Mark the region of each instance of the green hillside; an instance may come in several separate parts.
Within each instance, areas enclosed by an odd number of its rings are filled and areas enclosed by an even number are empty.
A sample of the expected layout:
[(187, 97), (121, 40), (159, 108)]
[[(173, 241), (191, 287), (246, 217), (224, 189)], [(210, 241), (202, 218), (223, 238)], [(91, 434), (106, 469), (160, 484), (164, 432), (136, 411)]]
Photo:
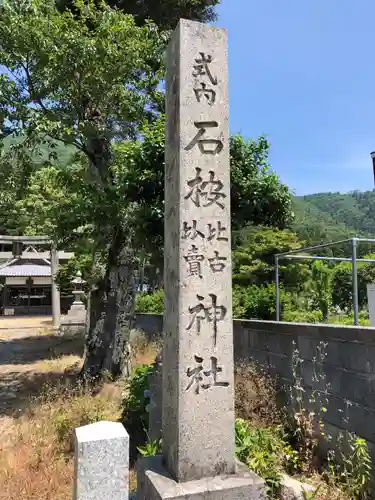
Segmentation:
[(345, 194), (337, 193), (320, 193), (304, 196), (294, 198), (294, 204), (295, 220), (292, 227), (298, 234), (300, 238), (311, 244), (344, 239), (353, 236), (375, 237), (375, 191), (360, 192), (356, 191), (354, 192)]

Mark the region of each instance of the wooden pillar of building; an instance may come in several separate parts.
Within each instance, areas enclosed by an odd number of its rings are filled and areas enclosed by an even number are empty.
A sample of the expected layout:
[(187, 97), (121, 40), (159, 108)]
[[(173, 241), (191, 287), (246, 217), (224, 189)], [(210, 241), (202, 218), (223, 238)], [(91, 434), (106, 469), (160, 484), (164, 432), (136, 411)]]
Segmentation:
[(53, 326), (57, 329), (60, 325), (60, 292), (56, 281), (59, 264), (59, 260), (57, 248), (56, 244), (52, 244), (51, 249), (51, 275), (52, 281), (51, 279), (52, 287), (51, 291), (52, 303), (52, 308)]

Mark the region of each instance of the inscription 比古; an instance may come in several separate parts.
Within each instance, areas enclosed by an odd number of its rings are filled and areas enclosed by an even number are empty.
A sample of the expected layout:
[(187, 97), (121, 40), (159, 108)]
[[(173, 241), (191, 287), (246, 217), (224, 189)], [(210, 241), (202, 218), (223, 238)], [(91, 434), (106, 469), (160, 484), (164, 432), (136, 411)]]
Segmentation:
[(222, 151), (224, 146), (222, 140), (213, 138), (206, 139), (202, 139), (206, 132), (208, 128), (215, 128), (219, 127), (219, 123), (215, 121), (201, 121), (197, 122), (194, 122), (195, 127), (199, 130), (193, 139), (185, 148), (186, 152), (192, 149), (197, 145), (201, 153), (204, 154), (217, 155)]
[[(211, 367), (207, 370), (204, 369), (203, 364), (204, 359), (202, 357), (195, 355), (194, 358), (196, 365), (194, 368), (187, 368), (187, 376), (190, 380), (186, 388), (186, 392), (187, 391), (194, 386), (194, 390), (196, 394), (199, 394), (201, 387), (204, 391), (212, 387), (228, 387), (230, 383), (226, 382), (222, 382), (218, 381), (218, 374), (222, 372), (222, 367), (218, 366), (218, 361), (216, 357), (212, 356), (211, 355), (210, 362)], [(208, 378), (207, 382), (203, 383), (204, 379)], [(212, 383), (209, 378), (212, 377)]]
[(194, 204), (198, 207), (202, 206), (207, 207), (216, 204), (221, 208), (224, 209), (224, 204), (221, 202), (226, 198), (226, 194), (222, 192), (223, 184), (219, 179), (215, 180), (215, 171), (209, 171), (209, 176), (208, 180), (204, 180), (201, 176), (202, 169), (197, 167), (196, 168), (196, 177), (186, 182), (190, 190), (184, 199), (191, 199)]
[(226, 307), (222, 305), (218, 306), (217, 303), (217, 296), (214, 294), (208, 294), (212, 302), (208, 305), (203, 304), (205, 297), (197, 294), (198, 303), (196, 305), (188, 307), (188, 311), (191, 316), (191, 319), (186, 329), (190, 331), (195, 324), (197, 335), (200, 335), (202, 322), (206, 322), (212, 324), (213, 332), (213, 341), (215, 347), (217, 342), (218, 323), (224, 320), (227, 312)]

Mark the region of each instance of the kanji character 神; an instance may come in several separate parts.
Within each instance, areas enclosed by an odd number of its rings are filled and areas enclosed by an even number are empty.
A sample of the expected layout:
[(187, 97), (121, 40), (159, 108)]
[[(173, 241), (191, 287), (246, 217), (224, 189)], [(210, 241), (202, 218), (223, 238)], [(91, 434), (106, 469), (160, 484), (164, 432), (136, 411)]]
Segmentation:
[(202, 170), (197, 167), (196, 170), (196, 177), (188, 182), (187, 183), (190, 189), (189, 193), (185, 196), (185, 200), (190, 198), (197, 207), (201, 206), (201, 199), (205, 200), (203, 201), (202, 206), (206, 207), (216, 203), (220, 208), (224, 209), (224, 204), (219, 201), (226, 197), (226, 194), (222, 192), (223, 184), (220, 180), (215, 180), (215, 174), (213, 171), (209, 171), (209, 180), (205, 181), (203, 179), (200, 175)]
[(195, 127), (199, 129), (198, 133), (196, 135), (188, 146), (184, 149), (188, 151), (198, 144), (199, 149), (202, 154), (209, 154), (214, 155), (218, 154), (222, 151), (223, 147), (223, 142), (219, 139), (212, 139), (214, 138), (206, 139), (201, 139), (206, 132), (206, 128), (216, 128), (220, 125), (215, 121), (202, 122), (194, 122)]
[(206, 321), (213, 324), (213, 334), (214, 344), (216, 347), (217, 337), (217, 323), (221, 321), (225, 318), (227, 311), (226, 306), (217, 306), (217, 296), (214, 294), (208, 294), (211, 299), (211, 305), (205, 306), (203, 302), (205, 298), (197, 294), (197, 297), (200, 302), (194, 306), (189, 307), (188, 310), (192, 318), (189, 324), (186, 329), (189, 330), (196, 324), (196, 330), (198, 335), (200, 335), (202, 322)]

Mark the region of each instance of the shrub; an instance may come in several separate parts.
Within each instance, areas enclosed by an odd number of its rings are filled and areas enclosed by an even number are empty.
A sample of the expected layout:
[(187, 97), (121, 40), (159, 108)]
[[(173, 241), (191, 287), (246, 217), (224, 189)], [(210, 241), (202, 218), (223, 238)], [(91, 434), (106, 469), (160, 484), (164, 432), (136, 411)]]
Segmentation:
[(340, 459), (335, 463), (333, 459), (333, 452), (329, 453), (328, 457), (329, 469), (329, 480), (342, 489), (351, 500), (364, 500), (368, 498), (373, 498), (370, 494), (370, 490), (372, 475), (372, 463), (368, 448), (367, 442), (354, 434), (348, 433), (346, 441), (347, 446), (345, 452), (343, 445), (344, 437), (341, 435), (338, 441), (338, 448), (337, 453)]
[(322, 311), (318, 310), (294, 310), (288, 307), (285, 307), (283, 313), (283, 321), (291, 322), (312, 323), (323, 323), (323, 316)]
[(269, 428), (253, 428), (249, 423), (242, 419), (236, 419), (235, 425), (236, 445), (236, 451), (237, 457), (251, 469), (262, 477), (266, 482), (269, 496), (273, 496), (279, 491), (281, 483), (282, 461), (284, 442), (281, 438), (277, 429)]
[(141, 293), (137, 294), (136, 301), (136, 311), (142, 313), (147, 313), (162, 314), (164, 310), (164, 290), (161, 289), (152, 293)]
[(252, 425), (259, 426), (270, 426), (281, 422), (281, 413), (278, 408), (277, 395), (278, 397), (277, 381), (269, 376), (265, 369), (261, 367), (254, 362), (243, 362), (235, 366), (235, 404), (236, 416), (251, 422)]
[(132, 459), (136, 459), (137, 448), (145, 444), (147, 440), (148, 424), (148, 417), (147, 406), (150, 400), (146, 395), (149, 388), (149, 375), (154, 369), (154, 365), (145, 364), (137, 367), (132, 376), (127, 384), (122, 404), (122, 422), (131, 437), (131, 450)]

